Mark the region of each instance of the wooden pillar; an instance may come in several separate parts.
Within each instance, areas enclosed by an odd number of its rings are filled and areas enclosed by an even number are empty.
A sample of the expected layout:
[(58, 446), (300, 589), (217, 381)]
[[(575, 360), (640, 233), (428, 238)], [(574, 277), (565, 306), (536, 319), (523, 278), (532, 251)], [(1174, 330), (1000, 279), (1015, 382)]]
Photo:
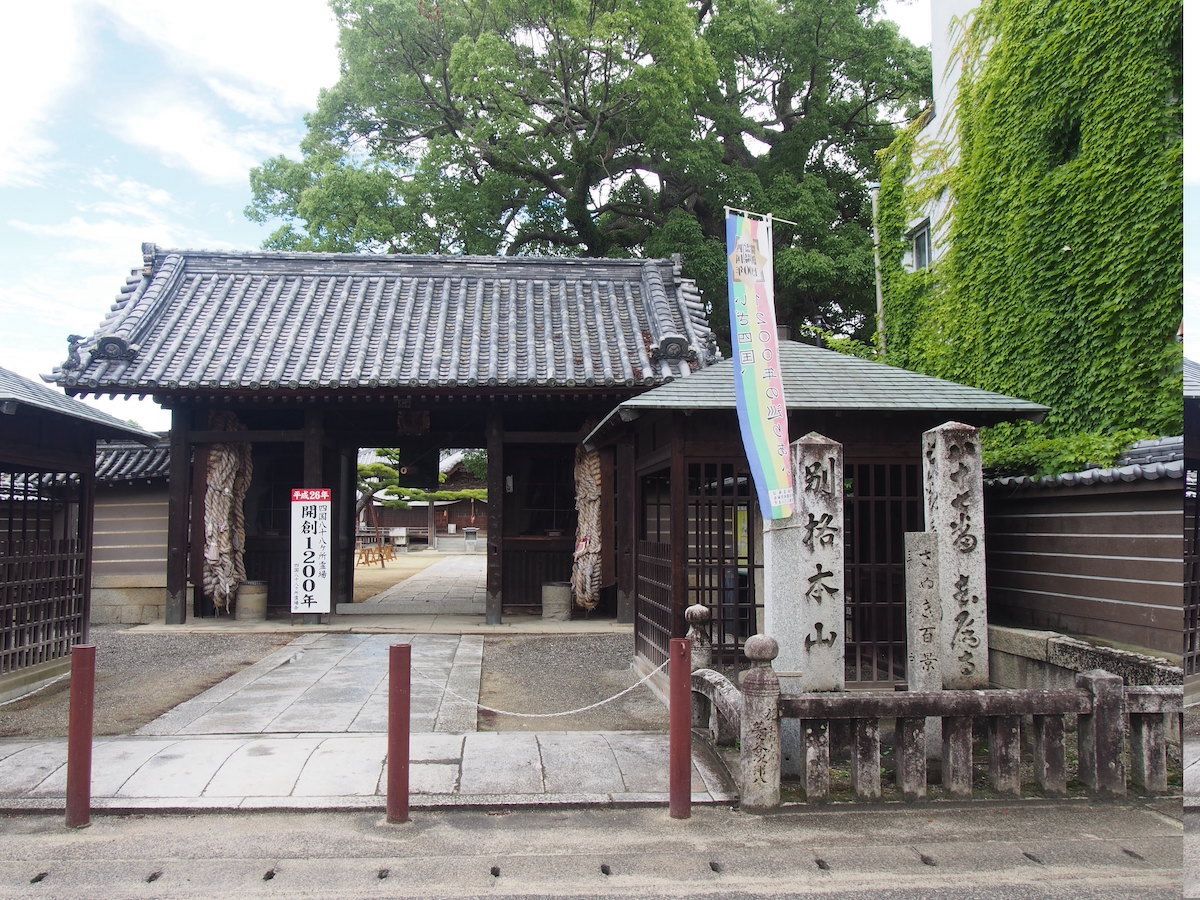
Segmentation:
[(79, 524), (84, 552), (84, 563), (82, 593), (82, 625), (80, 639), (80, 643), (88, 643), (90, 634), (91, 592), (94, 546), (95, 474), (95, 454), (94, 450), (89, 454), (88, 463), (82, 469), (82, 481), (80, 487), (80, 499)]
[(200, 548), (199, 552), (190, 555), (188, 570), (193, 589), (192, 617), (206, 617), (215, 615), (215, 606), (204, 590), (203, 581), (203, 549), (205, 542), (205, 499), (207, 490), (208, 472), (211, 445), (195, 445), (192, 452), (191, 477), (191, 509), (196, 510), (196, 515), (191, 517), (189, 532), (190, 546)]
[(615, 505), (615, 451), (611, 446), (598, 449), (598, 453), (601, 473), (600, 516), (600, 541), (601, 595), (605, 600), (605, 607), (611, 601), (615, 606), (617, 556), (615, 544), (616, 520)]
[(617, 576), (617, 622), (630, 623), (634, 621), (636, 591), (634, 561), (634, 552), (637, 523), (636, 500), (636, 480), (633, 436), (626, 436), (617, 444), (615, 466), (616, 516), (618, 523), (615, 536)]
[(430, 498), (427, 503), (428, 548), (431, 550), (437, 550), (437, 541), (436, 532), (437, 528), (436, 517), (436, 510), (434, 501)]
[(167, 565), (165, 619), (167, 624), (182, 624), (186, 621), (187, 577), (191, 462), (190, 429), (190, 408), (173, 408), (171, 412), (172, 421), (170, 433)]
[(686, 502), (686, 466), (684, 457), (683, 418), (677, 414), (672, 417), (670, 469), (670, 529), (671, 551), (671, 637), (682, 637), (685, 632), (684, 611), (688, 603), (687, 599), (686, 566), (688, 543), (688, 520)]
[(341, 448), (338, 453), (338, 489), (335, 493), (336, 498), (339, 494), (342, 498), (338, 519), (339, 547), (341, 554), (340, 564), (334, 569), (339, 575), (335, 602), (353, 602), (354, 567), (356, 523), (356, 478), (357, 452), (355, 448)]
[(500, 624), (502, 619), (503, 547), (503, 510), (505, 491), (503, 456), (503, 418), (501, 410), (494, 405), (489, 409), (487, 419), (488, 515), (486, 586), (486, 624)]
[[(309, 488), (329, 487), (322, 482), (324, 478), (322, 457), (324, 432), (322, 410), (312, 408), (305, 410), (303, 452), (303, 483), (300, 487)], [(313, 613), (300, 615), (302, 624), (321, 624), (321, 613)], [(336, 540), (331, 550), (331, 565), (336, 569), (340, 562)]]

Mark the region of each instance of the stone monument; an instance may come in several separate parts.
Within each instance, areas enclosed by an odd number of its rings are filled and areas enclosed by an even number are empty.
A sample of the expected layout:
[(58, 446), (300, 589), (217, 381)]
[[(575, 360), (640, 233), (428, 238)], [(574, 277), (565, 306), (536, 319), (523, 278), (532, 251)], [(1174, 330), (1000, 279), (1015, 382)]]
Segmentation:
[(926, 529), (932, 533), (936, 549), (936, 598), (940, 606), (940, 646), (941, 686), (947, 689), (979, 689), (989, 685), (989, 673), (983, 505), (982, 455), (977, 428), (950, 421), (923, 434), (923, 458)]

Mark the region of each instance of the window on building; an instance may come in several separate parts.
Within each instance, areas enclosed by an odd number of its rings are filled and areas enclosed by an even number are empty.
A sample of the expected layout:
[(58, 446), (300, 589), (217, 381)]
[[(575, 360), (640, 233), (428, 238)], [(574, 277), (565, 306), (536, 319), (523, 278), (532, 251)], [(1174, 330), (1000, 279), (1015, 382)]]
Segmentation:
[(928, 268), (931, 262), (931, 250), (930, 227), (928, 220), (915, 227), (910, 234), (911, 238), (911, 252), (912, 270), (917, 271)]

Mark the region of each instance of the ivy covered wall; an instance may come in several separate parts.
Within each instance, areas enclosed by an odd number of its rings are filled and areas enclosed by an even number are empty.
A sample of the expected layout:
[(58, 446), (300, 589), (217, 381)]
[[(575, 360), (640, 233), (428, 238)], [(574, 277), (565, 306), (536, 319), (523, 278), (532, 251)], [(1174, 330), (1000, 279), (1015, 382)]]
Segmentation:
[[(937, 113), (951, 117), (960, 138), (956, 163), (920, 118), (881, 155), (880, 223), (886, 362), (1047, 404), (1054, 410), (1044, 425), (994, 428), (988, 439), (990, 465), (1000, 471), (1062, 471), (1090, 463), (1109, 464), (1129, 437), (1182, 433), (1180, 349), (1174, 338), (1182, 316), (1182, 4), (1175, 0), (983, 0), (959, 40), (964, 67), (956, 109)], [(908, 225), (941, 189), (952, 193), (947, 252), (932, 270), (910, 273), (903, 267)]]

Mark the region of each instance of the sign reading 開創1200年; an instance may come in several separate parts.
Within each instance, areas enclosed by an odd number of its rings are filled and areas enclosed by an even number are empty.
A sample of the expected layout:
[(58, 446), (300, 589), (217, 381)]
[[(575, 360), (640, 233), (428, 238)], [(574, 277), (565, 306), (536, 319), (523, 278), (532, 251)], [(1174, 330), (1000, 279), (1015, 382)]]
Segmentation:
[(331, 514), (332, 490), (327, 488), (293, 489), (291, 493), (291, 613), (330, 613), (331, 535)]
[(780, 369), (774, 302), (771, 221), (726, 212), (730, 321), (738, 416), (744, 447), (756, 487), (763, 518), (780, 519), (792, 516), (794, 503), (786, 402)]

